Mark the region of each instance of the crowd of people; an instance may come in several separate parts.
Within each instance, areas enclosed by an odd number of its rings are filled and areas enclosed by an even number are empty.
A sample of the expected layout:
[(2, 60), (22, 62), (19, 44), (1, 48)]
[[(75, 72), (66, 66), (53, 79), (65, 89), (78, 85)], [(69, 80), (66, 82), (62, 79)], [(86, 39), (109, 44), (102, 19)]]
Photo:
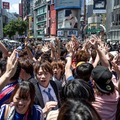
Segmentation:
[(86, 38), (82, 43), (73, 35), (70, 40), (66, 42), (62, 42), (57, 37), (54, 42), (49, 42), (41, 43), (43, 42), (37, 44), (33, 41), (26, 38), (23, 44), (11, 51), (8, 50), (3, 43), (0, 43), (0, 120), (68, 120), (119, 120), (120, 118), (120, 55), (119, 46), (118, 44), (114, 54), (111, 51), (111, 47), (113, 47), (111, 43), (107, 43), (99, 37), (94, 35), (89, 38)]

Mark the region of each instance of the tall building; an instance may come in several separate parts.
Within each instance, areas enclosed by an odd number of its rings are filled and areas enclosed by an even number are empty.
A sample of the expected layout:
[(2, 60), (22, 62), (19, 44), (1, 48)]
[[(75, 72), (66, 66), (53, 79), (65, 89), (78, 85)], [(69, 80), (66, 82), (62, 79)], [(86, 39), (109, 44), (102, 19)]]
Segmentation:
[(111, 39), (113, 41), (120, 40), (120, 0), (107, 0), (107, 31), (108, 39)]
[(50, 36), (56, 36), (57, 34), (56, 30), (57, 30), (56, 26), (57, 28), (57, 22), (56, 18), (57, 16), (55, 8), (55, 5), (53, 0), (51, 0), (50, 11)]
[(23, 13), (22, 12), (23, 16), (23, 19), (26, 20), (28, 15), (29, 15), (30, 11), (30, 0), (21, 0), (22, 7)]
[(33, 0), (21, 0), (21, 3), (19, 5), (19, 14), (20, 16), (23, 20), (28, 22), (28, 30), (26, 31), (25, 36), (29, 36), (29, 38), (33, 38), (33, 33), (34, 29), (33, 31), (34, 27), (33, 22), (34, 13), (33, 15)]
[(23, 7), (22, 3), (19, 3), (19, 15), (22, 19), (23, 13)]
[(36, 0), (34, 3), (34, 37), (36, 38), (40, 38), (44, 39), (43, 38), (50, 35), (50, 16), (49, 18), (50, 14), (50, 0)]
[(0, 38), (3, 38), (3, 26), (2, 13), (2, 0), (0, 0)]

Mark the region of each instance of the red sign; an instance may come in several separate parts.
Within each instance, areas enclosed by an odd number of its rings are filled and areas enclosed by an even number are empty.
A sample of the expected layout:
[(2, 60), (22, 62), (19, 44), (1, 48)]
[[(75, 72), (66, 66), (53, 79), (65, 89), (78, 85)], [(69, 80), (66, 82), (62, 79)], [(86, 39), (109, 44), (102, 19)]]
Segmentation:
[(3, 9), (10, 9), (10, 3), (8, 2), (3, 2)]

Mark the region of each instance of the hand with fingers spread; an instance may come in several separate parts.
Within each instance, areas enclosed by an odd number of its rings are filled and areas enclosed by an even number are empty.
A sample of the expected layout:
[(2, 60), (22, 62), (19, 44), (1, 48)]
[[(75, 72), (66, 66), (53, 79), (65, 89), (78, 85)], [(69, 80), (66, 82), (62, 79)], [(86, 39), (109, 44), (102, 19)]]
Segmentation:
[(71, 41), (66, 44), (66, 48), (69, 53), (73, 53), (73, 51), (74, 51), (72, 42)]
[(111, 64), (112, 62), (112, 66), (113, 68), (120, 77), (120, 66), (116, 64), (115, 60), (114, 63), (112, 60)]
[(92, 37), (89, 41), (89, 42), (92, 46), (93, 47), (96, 49), (98, 48), (99, 42), (100, 41), (98, 37), (94, 36), (92, 36)]
[(17, 65), (18, 60), (17, 55), (18, 54), (16, 50), (15, 49), (9, 58), (8, 56), (6, 68), (6, 70), (5, 74), (6, 72), (9, 76), (10, 79), (13, 75), (14, 75), (16, 71)]
[(18, 60), (17, 56), (17, 52), (18, 51), (14, 50), (10, 57), (8, 57), (7, 61), (6, 70), (4, 74), (0, 77), (0, 89), (1, 91), (3, 87), (8, 84), (9, 81), (12, 76), (13, 78), (14, 73), (15, 74), (17, 66)]

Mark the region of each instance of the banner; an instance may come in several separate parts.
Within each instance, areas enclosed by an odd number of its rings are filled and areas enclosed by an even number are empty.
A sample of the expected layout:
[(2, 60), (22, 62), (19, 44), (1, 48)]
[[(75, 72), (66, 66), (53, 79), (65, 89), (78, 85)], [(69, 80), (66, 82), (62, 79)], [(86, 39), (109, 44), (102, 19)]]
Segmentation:
[(77, 9), (81, 8), (81, 0), (55, 0), (55, 9), (59, 9), (68, 8), (79, 8)]

